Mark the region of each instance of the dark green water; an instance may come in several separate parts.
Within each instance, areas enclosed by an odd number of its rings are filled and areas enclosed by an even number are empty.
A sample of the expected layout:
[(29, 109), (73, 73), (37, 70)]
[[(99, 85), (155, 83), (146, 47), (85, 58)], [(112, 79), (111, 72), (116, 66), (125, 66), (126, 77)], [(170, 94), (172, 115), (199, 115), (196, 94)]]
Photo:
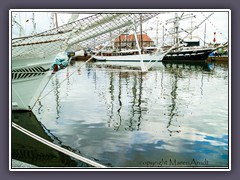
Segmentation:
[[(229, 85), (228, 74), (228, 64), (206, 63), (175, 63), (167, 64), (159, 63), (147, 73), (142, 73), (128, 66), (121, 66), (104, 63), (89, 63), (85, 65), (77, 72), (77, 67), (83, 62), (73, 62), (72, 66), (57, 73), (48, 85), (40, 102), (35, 107), (33, 112), (41, 126), (45, 127), (44, 133), (54, 142), (99, 163), (111, 167), (162, 167), (166, 168), (187, 167), (228, 168), (229, 158), (229, 124), (228, 89)], [(87, 166), (74, 159), (59, 155), (63, 160), (57, 160), (59, 167)], [(40, 165), (46, 167), (53, 165), (46, 162)], [(19, 120), (24, 115), (18, 115)], [(66, 77), (66, 81), (62, 82)]]

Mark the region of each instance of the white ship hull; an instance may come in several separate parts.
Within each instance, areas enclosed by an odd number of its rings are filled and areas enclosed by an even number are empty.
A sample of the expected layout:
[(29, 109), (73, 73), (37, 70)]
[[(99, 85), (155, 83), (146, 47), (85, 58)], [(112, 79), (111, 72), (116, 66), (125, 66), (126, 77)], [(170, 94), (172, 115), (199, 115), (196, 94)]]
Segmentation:
[(43, 73), (39, 73), (35, 78), (34, 76), (29, 78), (16, 79), (12, 81), (12, 110), (32, 110), (32, 108), (38, 99), (40, 95), (48, 83), (51, 76), (51, 71), (47, 71)]
[(50, 55), (49, 57), (45, 58), (34, 57), (28, 58), (13, 58), (12, 61), (12, 73), (11, 71), (12, 77), (12, 110), (27, 110), (31, 111), (34, 105), (43, 91), (52, 76), (51, 75), (53, 70), (50, 70), (51, 65), (54, 61), (57, 55), (56, 54), (54, 55)]
[[(93, 58), (97, 61), (117, 61), (115, 62), (119, 61), (132, 62), (140, 62), (141, 60), (141, 59), (140, 55), (132, 55), (116, 56), (95, 56), (94, 54)], [(161, 61), (165, 54), (142, 54), (142, 60), (145, 62), (154, 61), (152, 62), (157, 61)]]
[[(67, 48), (63, 46), (60, 47), (60, 42), (54, 42), (42, 44), (33, 44), (28, 46), (24, 45), (20, 46), (15, 44), (15, 47), (12, 48), (12, 52), (13, 56), (11, 60), (12, 64), (12, 110), (32, 110), (33, 107), (43, 91), (49, 81), (51, 77), (52, 70), (50, 70), (52, 64), (56, 59), (57, 56), (62, 58), (63, 56), (66, 60), (67, 58), (66, 54), (62, 51)], [(55, 47), (58, 51), (54, 50)]]

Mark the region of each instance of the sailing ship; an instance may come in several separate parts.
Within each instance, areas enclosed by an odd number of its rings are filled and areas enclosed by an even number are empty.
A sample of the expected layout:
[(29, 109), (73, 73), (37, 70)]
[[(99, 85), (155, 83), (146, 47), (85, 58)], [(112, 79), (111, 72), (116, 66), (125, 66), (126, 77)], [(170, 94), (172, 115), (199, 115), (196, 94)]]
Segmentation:
[(97, 61), (107, 61), (124, 62), (140, 62), (142, 57), (143, 62), (156, 61), (161, 61), (165, 54), (159, 51), (156, 53), (141, 54), (138, 49), (127, 49), (129, 50), (115, 51), (103, 51), (102, 50), (101, 55), (93, 55), (93, 58)]
[(197, 29), (200, 25), (210, 17), (214, 13), (212, 13), (201, 22), (197, 26), (193, 28), (188, 32), (185, 30), (184, 32), (188, 34), (180, 40), (179, 35), (180, 32), (179, 21), (190, 17), (192, 16), (187, 15), (185, 16), (183, 12), (179, 18), (177, 12), (175, 15), (176, 17), (167, 23), (174, 23), (174, 31), (172, 34), (174, 38), (174, 42), (173, 45), (161, 47), (157, 47), (153, 48), (149, 51), (144, 53), (144, 48), (142, 39), (142, 24), (140, 24), (140, 38), (136, 36), (136, 30), (134, 35), (135, 39), (135, 44), (136, 44), (135, 48), (131, 47), (130, 49), (121, 49), (121, 42), (124, 43), (129, 40), (128, 36), (122, 36), (126, 38), (119, 38), (119, 47), (113, 50), (109, 50), (101, 51), (101, 55), (95, 55), (93, 56), (96, 61), (115, 61), (119, 62), (123, 61), (132, 62), (140, 62), (141, 60), (146, 62), (149, 61), (155, 61), (160, 62), (158, 61), (179, 60), (206, 60), (209, 54), (215, 50), (215, 48), (207, 47), (200, 47), (200, 40), (193, 40), (191, 36), (190, 40), (186, 40), (185, 38), (191, 35), (192, 36), (192, 32)]
[[(12, 58), (11, 56), (12, 68), (12, 110), (32, 110), (52, 76), (55, 69), (51, 69), (51, 64), (60, 56), (69, 61), (71, 57), (67, 53), (69, 50), (76, 51), (81, 49), (92, 48), (100, 44), (104, 44), (108, 38), (108, 34), (110, 31), (114, 39), (131, 28), (133, 24), (132, 19), (138, 19), (134, 17), (140, 15), (136, 13), (131, 14), (125, 13), (98, 13), (82, 19), (48, 30), (44, 32), (28, 36), (11, 39), (12, 50), (11, 50)], [(159, 13), (143, 13), (142, 15), (141, 23), (146, 21), (157, 15)], [(135, 20), (134, 24), (138, 25), (141, 21)]]
[[(201, 60), (206, 60), (208, 57), (215, 49), (213, 48), (200, 47), (199, 45), (195, 46), (187, 45), (184, 47), (178, 48), (169, 52), (164, 56), (163, 61), (167, 61), (172, 60), (170, 61), (185, 60), (187, 61), (192, 60), (196, 61), (198, 60), (203, 61)], [(184, 41), (184, 43), (189, 44), (190, 44), (189, 41)], [(199, 44), (199, 41), (194, 41), (198, 44)], [(193, 40), (192, 42), (194, 42)]]
[[(144, 34), (140, 33), (142, 34), (137, 34), (137, 39), (136, 39), (134, 34), (123, 34), (114, 40), (114, 44), (111, 45), (114, 47), (109, 47), (105, 50), (101, 50), (100, 54), (96, 56), (95, 54), (93, 58), (97, 61), (125, 61), (136, 62), (140, 62), (140, 53), (138, 49), (137, 48), (137, 42), (140, 38), (141, 48), (143, 50), (142, 45), (145, 45), (146, 43), (151, 44), (154, 42), (151, 39), (147, 34)], [(147, 54), (142, 51), (141, 50), (143, 62), (144, 61), (148, 61), (153, 58), (149, 56), (148, 52)]]
[[(120, 61), (129, 62), (141, 62), (142, 70), (146, 70), (146, 69), (143, 64), (143, 62), (158, 62), (162, 60), (163, 58), (171, 49), (166, 51), (162, 51), (162, 49), (157, 47), (158, 48), (155, 48), (151, 51), (144, 51), (143, 41), (142, 24), (142, 18), (140, 14), (139, 18), (141, 23), (140, 24), (140, 35), (137, 35), (137, 27), (135, 26), (133, 30), (134, 30), (133, 34), (131, 35), (125, 36), (123, 35), (119, 36), (119, 46), (116, 51), (113, 47), (113, 49), (105, 51), (101, 51), (101, 55), (93, 55), (93, 58), (97, 61), (111, 61), (122, 62)], [(122, 49), (121, 41), (126, 43), (130, 39), (131, 44), (132, 42), (132, 47), (127, 49)], [(122, 40), (122, 37), (126, 37), (124, 38)], [(133, 38), (134, 40), (136, 42), (133, 42)]]
[[(170, 51), (164, 56), (163, 61), (170, 61), (175, 60), (173, 61), (180, 60), (186, 60), (184, 61), (194, 60), (194, 61), (198, 60), (202, 61), (207, 59), (210, 53), (212, 53), (215, 49), (216, 48), (208, 47), (201, 47), (200, 44), (200, 40), (198, 39), (194, 39), (192, 35), (192, 32), (196, 30), (199, 26), (209, 18), (213, 13), (212, 13), (208, 16), (196, 26), (193, 28), (192, 26), (189, 32), (179, 27), (179, 21), (190, 18), (194, 17), (196, 16), (192, 14), (188, 14), (184, 15), (184, 13), (179, 17), (177, 13), (175, 13), (175, 17), (173, 19), (169, 19), (165, 24), (172, 23), (174, 24), (173, 30), (175, 31), (172, 34), (174, 39), (174, 43), (176, 44), (180, 44), (184, 45), (180, 47)], [(179, 37), (180, 29), (182, 29), (182, 33), (183, 32), (187, 33), (187, 35), (181, 39)], [(186, 40), (187, 36), (190, 39)]]

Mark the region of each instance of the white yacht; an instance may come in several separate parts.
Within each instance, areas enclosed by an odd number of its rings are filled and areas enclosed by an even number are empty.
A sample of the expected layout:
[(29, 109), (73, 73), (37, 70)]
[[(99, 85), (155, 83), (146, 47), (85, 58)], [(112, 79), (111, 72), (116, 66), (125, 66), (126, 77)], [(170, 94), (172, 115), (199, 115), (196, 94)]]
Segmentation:
[(161, 61), (165, 54), (161, 52), (155, 53), (154, 52), (145, 54), (140, 54), (138, 49), (129, 49), (131, 50), (113, 51), (112, 52), (104, 51), (100, 52), (100, 55), (93, 55), (93, 58), (97, 61), (111, 61), (122, 62), (120, 61), (129, 62), (140, 62), (141, 60), (141, 58), (144, 62), (155, 61)]

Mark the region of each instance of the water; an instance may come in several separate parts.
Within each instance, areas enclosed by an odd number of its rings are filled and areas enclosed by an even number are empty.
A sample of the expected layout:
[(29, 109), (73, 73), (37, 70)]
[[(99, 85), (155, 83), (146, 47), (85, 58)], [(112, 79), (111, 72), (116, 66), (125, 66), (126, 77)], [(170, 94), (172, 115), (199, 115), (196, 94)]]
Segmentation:
[[(84, 65), (83, 62), (73, 62), (72, 65), (56, 74), (47, 87), (40, 102), (35, 107), (33, 111), (37, 119), (45, 129), (45, 133), (55, 137), (53, 142), (68, 148), (81, 155), (109, 167), (167, 167), (171, 168), (180, 167), (206, 167), (227, 168), (229, 160), (229, 149), (228, 142), (229, 138), (228, 119), (228, 64), (206, 63), (175, 63), (167, 64), (159, 63), (146, 73), (142, 73), (130, 64), (123, 66), (105, 63), (89, 63)], [(71, 166), (84, 166), (73, 159)], [(76, 70), (79, 65), (83, 66), (80, 71)], [(58, 165), (69, 167), (69, 163)], [(50, 166), (46, 162), (45, 166)]]

